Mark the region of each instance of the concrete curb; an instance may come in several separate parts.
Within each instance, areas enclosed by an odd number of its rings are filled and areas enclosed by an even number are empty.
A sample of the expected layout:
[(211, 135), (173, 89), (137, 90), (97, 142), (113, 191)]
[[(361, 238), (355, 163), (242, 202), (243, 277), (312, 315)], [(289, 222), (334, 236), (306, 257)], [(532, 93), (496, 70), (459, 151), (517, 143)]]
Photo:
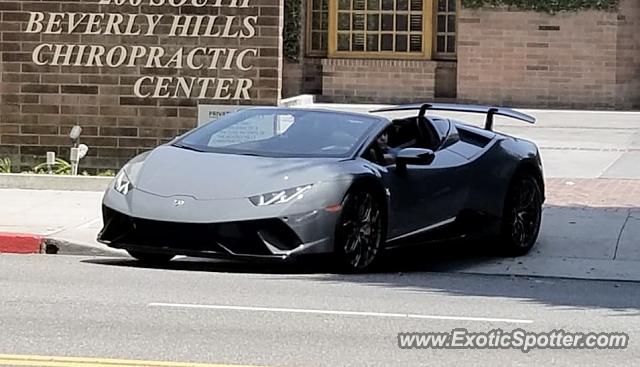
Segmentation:
[(82, 176), (57, 175), (35, 174), (0, 174), (0, 189), (55, 190), (80, 191), (104, 191), (113, 179), (112, 177)]
[(445, 272), (482, 275), (533, 277), (548, 278), (606, 281), (640, 282), (640, 261), (613, 260), (581, 259), (560, 257), (556, 258), (530, 257), (498, 259), (479, 264), (460, 262), (456, 264), (449, 264), (449, 269), (435, 266), (435, 270), (440, 270)]
[(128, 257), (126, 251), (109, 248), (103, 245), (100, 246), (84, 244), (60, 239), (50, 238), (46, 238), (45, 240), (46, 253), (49, 254), (68, 255), (79, 256), (97, 256), (120, 257)]
[[(524, 257), (503, 259), (495, 258), (480, 262), (473, 260), (467, 261), (463, 260), (434, 265), (429, 271), (442, 273), (499, 276), (513, 276), (547, 278), (607, 281), (640, 282), (640, 261), (614, 261), (591, 259), (555, 258)], [(39, 235), (15, 233), (0, 233), (0, 255), (4, 253), (13, 254), (52, 254), (78, 256), (128, 258), (126, 251), (100, 246), (78, 243), (65, 240), (43, 237)]]
[(0, 233), (0, 253), (27, 254), (43, 253), (45, 249), (44, 238), (38, 235), (18, 233)]
[(91, 256), (106, 256), (119, 257), (126, 256), (125, 252), (114, 249), (104, 248), (57, 239), (51, 238), (46, 238), (40, 235), (20, 233), (3, 233), (0, 233), (0, 254), (53, 254), (68, 255)]

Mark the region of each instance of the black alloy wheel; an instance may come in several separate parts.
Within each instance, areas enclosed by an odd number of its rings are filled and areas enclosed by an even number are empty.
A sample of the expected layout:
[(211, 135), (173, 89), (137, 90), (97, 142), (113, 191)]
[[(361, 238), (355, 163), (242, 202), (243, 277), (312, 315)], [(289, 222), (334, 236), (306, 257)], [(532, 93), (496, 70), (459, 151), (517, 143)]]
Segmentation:
[(343, 202), (342, 211), (336, 232), (336, 252), (342, 269), (352, 272), (359, 272), (371, 269), (380, 257), (383, 250), (383, 245), (385, 237), (385, 226), (383, 222), (383, 209), (378, 198), (369, 191), (354, 190), (348, 194)]
[(515, 178), (508, 192), (505, 204), (502, 231), (502, 244), (507, 255), (520, 256), (528, 253), (535, 243), (538, 237), (541, 225), (542, 209), (542, 195), (540, 187), (537, 181), (529, 175), (520, 175)]

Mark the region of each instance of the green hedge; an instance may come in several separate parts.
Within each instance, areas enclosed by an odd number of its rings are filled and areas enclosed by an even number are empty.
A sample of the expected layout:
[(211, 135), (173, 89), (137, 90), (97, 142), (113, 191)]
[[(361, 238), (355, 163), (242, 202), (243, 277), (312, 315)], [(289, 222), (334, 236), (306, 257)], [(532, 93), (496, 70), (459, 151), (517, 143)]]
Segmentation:
[(298, 61), (300, 53), (301, 14), (301, 0), (284, 0), (284, 16), (283, 39), (283, 52), (285, 57), (293, 61)]
[(612, 10), (617, 8), (619, 0), (462, 0), (463, 7), (472, 8), (507, 6), (514, 7), (523, 10), (529, 10), (553, 13), (564, 11), (597, 10)]

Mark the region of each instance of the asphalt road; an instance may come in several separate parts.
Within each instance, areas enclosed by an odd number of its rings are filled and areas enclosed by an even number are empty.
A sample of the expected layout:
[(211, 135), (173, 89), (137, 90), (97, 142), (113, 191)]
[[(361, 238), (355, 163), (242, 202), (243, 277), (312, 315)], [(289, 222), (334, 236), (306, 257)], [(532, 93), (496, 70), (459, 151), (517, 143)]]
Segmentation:
[[(279, 366), (350, 366), (488, 365), (626, 365), (640, 358), (640, 283), (610, 282), (432, 273), (423, 271), (382, 273), (365, 275), (340, 275), (308, 272), (304, 266), (247, 265), (234, 263), (177, 261), (167, 269), (145, 268), (128, 259), (38, 255), (30, 256), (0, 255), (0, 366), (11, 364), (2, 355), (64, 356)], [(539, 332), (552, 330), (626, 332), (631, 336), (627, 350), (536, 350), (526, 353), (516, 350), (400, 350), (396, 337), (399, 332), (451, 331), (454, 327), (477, 331), (525, 329)]]

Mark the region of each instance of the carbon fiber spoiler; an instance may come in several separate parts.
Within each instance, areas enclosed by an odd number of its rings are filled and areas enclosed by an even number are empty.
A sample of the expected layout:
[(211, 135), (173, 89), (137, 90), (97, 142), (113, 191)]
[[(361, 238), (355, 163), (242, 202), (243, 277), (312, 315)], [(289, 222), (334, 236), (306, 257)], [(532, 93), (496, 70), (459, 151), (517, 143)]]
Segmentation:
[(409, 104), (383, 108), (371, 111), (370, 113), (400, 111), (419, 110), (419, 116), (425, 116), (427, 110), (442, 111), (464, 112), (471, 113), (479, 113), (486, 114), (485, 129), (491, 131), (493, 128), (494, 116), (498, 115), (507, 117), (533, 124), (537, 121), (535, 118), (529, 115), (507, 108), (479, 105), (455, 104), (426, 103), (422, 104)]

